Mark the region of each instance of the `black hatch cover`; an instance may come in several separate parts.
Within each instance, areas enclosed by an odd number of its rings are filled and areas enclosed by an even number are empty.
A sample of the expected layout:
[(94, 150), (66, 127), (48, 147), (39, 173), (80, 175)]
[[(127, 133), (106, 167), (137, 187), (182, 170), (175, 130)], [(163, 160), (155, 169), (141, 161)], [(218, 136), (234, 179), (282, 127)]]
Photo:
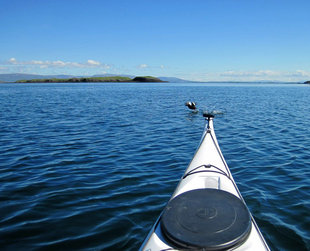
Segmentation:
[(221, 250), (230, 248), (240, 244), (246, 240), (251, 230), (251, 219), (249, 211), (243, 202), (237, 197), (232, 194), (222, 190), (214, 189), (197, 189), (182, 194), (169, 201), (164, 211), (160, 222), (162, 231), (168, 242), (177, 247), (190, 248), (203, 248), (206, 250)]

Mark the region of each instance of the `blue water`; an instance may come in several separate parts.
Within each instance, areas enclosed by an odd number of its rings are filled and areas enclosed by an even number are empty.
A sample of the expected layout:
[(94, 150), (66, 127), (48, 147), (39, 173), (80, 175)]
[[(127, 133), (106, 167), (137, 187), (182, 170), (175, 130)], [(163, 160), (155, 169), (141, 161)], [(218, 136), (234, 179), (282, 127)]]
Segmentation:
[(310, 250), (310, 86), (283, 84), (193, 84), (86, 83), (82, 84), (0, 84), (0, 250), (57, 250), (62, 249), (81, 250), (137, 250), (171, 195), (197, 147), (204, 127), (204, 120), (200, 114), (191, 113), (183, 104), (189, 100), (195, 100), (201, 110), (216, 110), (225, 113), (216, 117), (214, 124), (220, 146), (240, 190), (248, 206), (272, 250)]

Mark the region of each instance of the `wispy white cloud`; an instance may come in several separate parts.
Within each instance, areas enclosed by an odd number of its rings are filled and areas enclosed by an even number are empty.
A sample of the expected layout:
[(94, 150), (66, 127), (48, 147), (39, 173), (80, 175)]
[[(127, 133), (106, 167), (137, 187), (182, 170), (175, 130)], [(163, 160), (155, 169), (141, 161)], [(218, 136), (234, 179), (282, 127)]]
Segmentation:
[(158, 65), (160, 66), (156, 65), (141, 64), (136, 67), (139, 69), (145, 69), (156, 70), (158, 69), (163, 70), (167, 68), (163, 65)]
[(68, 62), (59, 60), (53, 61), (32, 60), (30, 61), (19, 61), (15, 58), (11, 57), (6, 63), (7, 65), (24, 66), (39, 66), (41, 69), (53, 67), (56, 68), (90, 68), (95, 67), (99, 68), (110, 69), (111, 67), (110, 65), (101, 63), (101, 62), (90, 59), (85, 62), (86, 63), (74, 62)]
[(9, 68), (0, 66), (0, 73), (7, 73), (8, 69)]
[(100, 62), (93, 60), (89, 59), (88, 61), (87, 59), (87, 63), (90, 65), (99, 66), (102, 64)]
[(265, 70), (261, 70), (259, 71), (228, 71), (218, 74), (223, 77), (227, 77), (243, 79), (247, 79), (264, 80), (264, 79), (269, 80), (275, 80), (279, 79), (280, 80), (285, 79), (290, 80), (308, 77), (309, 79), (310, 75), (309, 71), (302, 70), (288, 71), (279, 71)]
[(279, 72), (268, 70), (261, 70), (259, 71), (227, 71), (219, 74), (220, 76), (225, 77), (239, 77), (243, 78), (248, 77), (264, 77), (279, 76), (282, 74)]
[(298, 81), (305, 81), (310, 79), (310, 71), (303, 70), (283, 71), (266, 70), (250, 71), (238, 71), (228, 70), (230, 71), (216, 72), (194, 72), (187, 74), (179, 73), (177, 77), (194, 80), (199, 81), (289, 81), (295, 82)]
[(300, 77), (306, 77), (310, 78), (310, 71), (298, 70), (296, 70), (293, 74), (292, 72), (292, 78), (293, 76)]
[(84, 62), (76, 62), (60, 60), (50, 61), (46, 61), (37, 59), (26, 61), (20, 61), (13, 57), (5, 61), (0, 61), (0, 68), (1, 72), (15, 72), (53, 74), (57, 74), (61, 73), (82, 75), (83, 74), (100, 74), (108, 72), (112, 73), (121, 74), (125, 73), (135, 75), (142, 74), (159, 75), (163, 74), (167, 76), (178, 77), (191, 80), (204, 81), (259, 81), (263, 80), (268, 81), (305, 81), (310, 79), (310, 70), (300, 69), (288, 71), (274, 70), (267, 69), (263, 70), (244, 71), (240, 70), (214, 71), (213, 72), (200, 70), (192, 71), (186, 73), (183, 69), (173, 67), (160, 64), (156, 65), (151, 65), (143, 63), (139, 65), (128, 66), (114, 66), (97, 61), (93, 59), (89, 59)]
[(16, 59), (14, 58), (10, 58), (9, 61), (9, 63), (14, 64), (16, 63)]
[(140, 69), (144, 69), (150, 67), (146, 64), (141, 64), (137, 67)]

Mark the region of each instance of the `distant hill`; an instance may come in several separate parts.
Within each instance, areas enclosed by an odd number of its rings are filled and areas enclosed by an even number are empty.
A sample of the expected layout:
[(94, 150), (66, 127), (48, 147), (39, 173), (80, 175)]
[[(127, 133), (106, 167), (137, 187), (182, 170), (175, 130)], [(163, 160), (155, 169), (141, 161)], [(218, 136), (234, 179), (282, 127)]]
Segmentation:
[(174, 83), (185, 83), (192, 82), (196, 82), (198, 81), (194, 81), (186, 80), (174, 77), (157, 77), (163, 81)]
[(14, 73), (12, 74), (0, 74), (0, 82), (15, 82), (21, 80), (41, 79), (52, 78), (58, 78), (62, 79), (67, 78), (71, 78), (75, 76), (69, 75), (44, 75), (28, 74), (18, 73)]
[[(14, 73), (10, 74), (0, 74), (0, 82), (14, 82), (22, 80), (46, 79), (59, 79), (80, 78), (84, 77), (88, 78), (92, 78), (111, 77), (116, 77), (118, 76), (125, 77), (133, 79), (135, 76), (131, 75), (121, 74), (122, 75), (110, 74), (99, 74), (91, 76), (84, 76), (64, 75), (45, 75), (29, 74), (17, 73)], [(166, 82), (181, 83), (189, 82), (193, 82), (195, 81), (184, 80), (179, 78), (171, 77), (157, 77), (162, 81)]]

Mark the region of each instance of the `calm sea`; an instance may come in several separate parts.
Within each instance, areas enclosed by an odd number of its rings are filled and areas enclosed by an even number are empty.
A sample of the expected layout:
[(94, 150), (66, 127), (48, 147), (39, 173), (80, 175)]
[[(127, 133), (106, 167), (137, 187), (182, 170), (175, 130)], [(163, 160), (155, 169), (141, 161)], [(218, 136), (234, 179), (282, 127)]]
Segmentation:
[(272, 250), (310, 250), (310, 86), (293, 84), (193, 84), (153, 83), (149, 84), (133, 83), (88, 83), (84, 84), (0, 84), (0, 250), (137, 250), (170, 197), (197, 147), (204, 127), (204, 121), (200, 113), (194, 114), (183, 105), (188, 100), (196, 101), (200, 110), (214, 110), (223, 113), (215, 118), (214, 125), (220, 146), (237, 184), (248, 206)]

